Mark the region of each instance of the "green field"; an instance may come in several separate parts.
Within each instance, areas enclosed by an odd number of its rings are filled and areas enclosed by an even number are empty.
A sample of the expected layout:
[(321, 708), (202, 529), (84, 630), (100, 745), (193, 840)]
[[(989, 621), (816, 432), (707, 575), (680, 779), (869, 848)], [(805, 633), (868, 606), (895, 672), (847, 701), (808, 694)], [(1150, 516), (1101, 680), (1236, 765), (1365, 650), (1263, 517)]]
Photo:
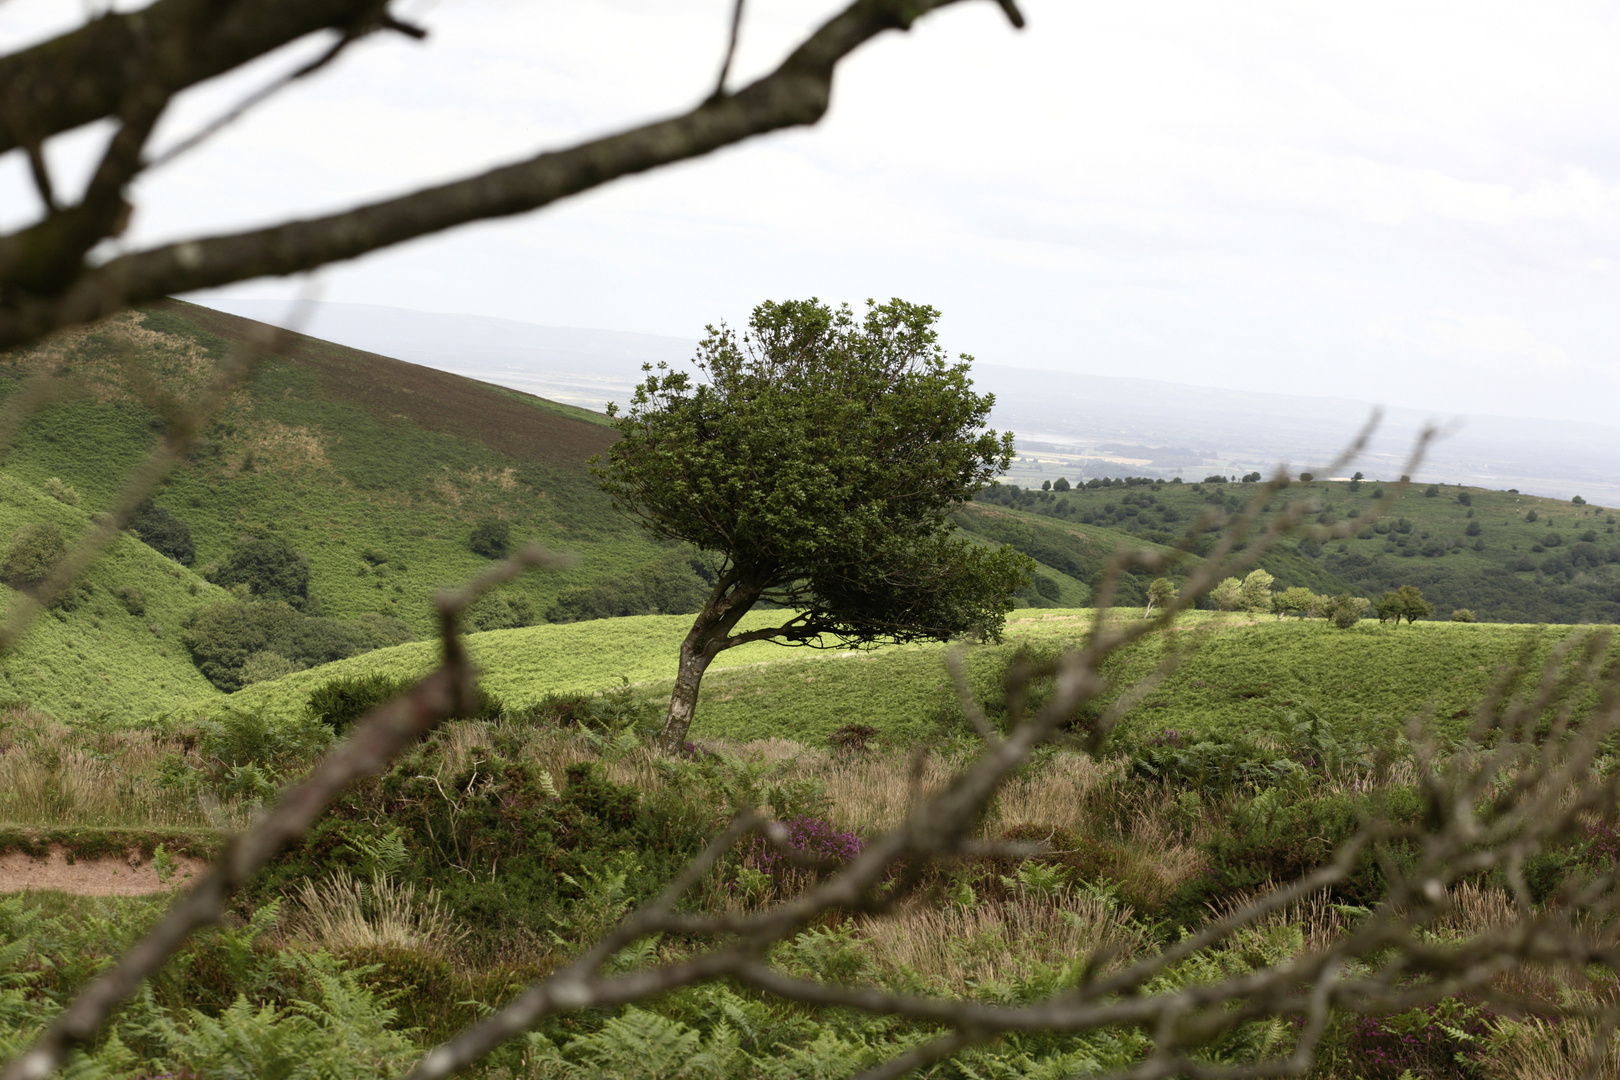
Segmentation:
[[(1399, 733), (1411, 715), (1430, 716), (1434, 730), (1452, 739), (1466, 732), (1472, 708), (1496, 676), (1528, 647), (1534, 659), (1578, 628), (1424, 622), (1399, 628), (1368, 622), (1346, 631), (1317, 620), (1297, 621), (1200, 612), (1189, 615), (1174, 636), (1192, 650), (1160, 687), (1127, 715), (1120, 733), (1131, 736), (1163, 730), (1232, 736), (1286, 730), (1310, 714), (1370, 735)], [(783, 737), (817, 745), (846, 723), (869, 723), (895, 745), (914, 745), (968, 730), (945, 659), (950, 645), (922, 644), (869, 650), (821, 652), (756, 643), (722, 654), (705, 678), (693, 730), (698, 737), (738, 741)], [(679, 642), (690, 625), (684, 616), (648, 616), (491, 632), (469, 636), (469, 648), (484, 672), (484, 685), (510, 708), (520, 708), (553, 693), (587, 693), (611, 689), (626, 678), (640, 697), (662, 704), (672, 685)], [(424, 642), (387, 649), (250, 687), (229, 698), (232, 705), (289, 717), (301, 711), (311, 690), (330, 678), (372, 672), (415, 677), (432, 667), (436, 647)], [(1022, 610), (1010, 617), (1003, 645), (963, 649), (970, 683), (980, 700), (995, 701), (1001, 671), (1020, 646), (1046, 651), (1081, 641), (1093, 613), (1081, 610)], [(1107, 672), (1118, 688), (1132, 685), (1159, 662), (1165, 638), (1155, 635), (1112, 662)], [(766, 625), (772, 612), (755, 612), (743, 626)]]

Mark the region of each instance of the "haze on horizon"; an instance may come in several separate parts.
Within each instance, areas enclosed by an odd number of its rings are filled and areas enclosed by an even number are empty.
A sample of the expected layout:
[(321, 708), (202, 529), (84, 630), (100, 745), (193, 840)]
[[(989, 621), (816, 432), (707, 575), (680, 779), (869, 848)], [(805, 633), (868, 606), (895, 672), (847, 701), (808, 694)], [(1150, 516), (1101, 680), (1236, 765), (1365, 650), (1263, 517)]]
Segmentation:
[[(1613, 422), (1620, 281), (1620, 6), (1614, 3), (1378, 2), (1351, 8), (1260, 0), (1233, 10), (1183, 0), (1111, 7), (1026, 0), (1029, 29), (1017, 34), (988, 2), (952, 8), (872, 44), (843, 71), (826, 121), (588, 194), (534, 215), (479, 225), (321, 272), (324, 299), (689, 338), (723, 318), (739, 324), (760, 299), (813, 295), (840, 301), (899, 295), (943, 310), (945, 344), (989, 364), (1372, 401), (1443, 412)], [(427, 44), (379, 36), (171, 168), (143, 181), (130, 242), (145, 243), (345, 205), (658, 116), (706, 94), (718, 65), (730, 3), (713, 0), (676, 7), (624, 0), (543, 9), (506, 0), (448, 0), (401, 9), (432, 32)], [(737, 79), (762, 71), (834, 4), (756, 1), (747, 7)], [(183, 99), (159, 143), (171, 142), (321, 45), (313, 42)], [(11, 0), (0, 6), (0, 44), (33, 41), (83, 18), (82, 4)], [(0, 223), (15, 224), (34, 208), (21, 162), (9, 159), (0, 175)], [(52, 144), (53, 166), (68, 175), (106, 133), (96, 127)], [(304, 284), (269, 280), (194, 299), (291, 297)]]

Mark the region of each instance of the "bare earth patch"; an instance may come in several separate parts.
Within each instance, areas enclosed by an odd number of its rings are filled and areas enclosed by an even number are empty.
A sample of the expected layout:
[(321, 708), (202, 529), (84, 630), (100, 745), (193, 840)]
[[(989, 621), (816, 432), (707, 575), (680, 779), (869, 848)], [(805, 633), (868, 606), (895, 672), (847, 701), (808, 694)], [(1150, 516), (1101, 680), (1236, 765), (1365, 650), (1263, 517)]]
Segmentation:
[(167, 882), (160, 881), (151, 859), (136, 852), (125, 857), (71, 858), (60, 846), (53, 846), (45, 858), (37, 858), (15, 851), (0, 855), (0, 893), (48, 890), (83, 896), (133, 896), (164, 892), (173, 887), (187, 885), (201, 876), (210, 865), (204, 860), (188, 856), (172, 856), (174, 868)]

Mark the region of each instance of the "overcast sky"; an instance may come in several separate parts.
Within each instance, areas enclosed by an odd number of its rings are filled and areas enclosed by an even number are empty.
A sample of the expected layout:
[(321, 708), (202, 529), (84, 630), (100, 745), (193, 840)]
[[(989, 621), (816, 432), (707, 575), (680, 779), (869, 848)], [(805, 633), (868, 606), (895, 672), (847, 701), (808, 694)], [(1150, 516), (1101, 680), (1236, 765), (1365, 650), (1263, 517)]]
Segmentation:
[[(1339, 395), (1446, 411), (1616, 421), (1620, 289), (1620, 3), (1404, 0), (1102, 3), (1024, 0), (1029, 29), (1013, 32), (991, 2), (964, 3), (868, 46), (842, 69), (824, 122), (603, 189), (525, 218), (480, 225), (321, 272), (323, 298), (694, 338), (720, 318), (740, 322), (759, 299), (810, 295), (852, 301), (897, 295), (941, 308), (947, 346), (989, 362), (1248, 389)], [(134, 245), (342, 207), (656, 117), (701, 98), (719, 65), (728, 2), (442, 0), (398, 7), (431, 29), (428, 43), (382, 36), (139, 187)], [(763, 71), (832, 5), (749, 0), (739, 74)], [(313, 47), (313, 42), (182, 101), (159, 142), (172, 141)], [(13, 48), (83, 16), (83, 0), (0, 1), (0, 45)], [(24, 222), (35, 206), (15, 155), (0, 162), (0, 225)], [(51, 147), (55, 167), (71, 174), (106, 132), (93, 129)], [(258, 281), (231, 290), (237, 296), (290, 295), (295, 283)]]

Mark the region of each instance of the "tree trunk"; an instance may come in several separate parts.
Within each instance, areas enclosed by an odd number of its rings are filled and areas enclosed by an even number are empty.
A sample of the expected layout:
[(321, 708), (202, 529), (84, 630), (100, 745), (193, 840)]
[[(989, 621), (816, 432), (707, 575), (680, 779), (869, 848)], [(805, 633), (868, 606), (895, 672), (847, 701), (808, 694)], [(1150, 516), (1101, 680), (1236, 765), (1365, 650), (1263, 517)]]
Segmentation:
[(666, 754), (678, 751), (684, 742), (693, 718), (702, 677), (713, 659), (732, 644), (729, 638), (730, 632), (759, 598), (760, 590), (743, 584), (732, 574), (721, 577), (681, 646), (677, 676), (659, 742)]
[(683, 744), (694, 715), (696, 702), (702, 678), (712, 658), (705, 642), (694, 642), (696, 627), (681, 646), (678, 672), (660, 739), (661, 746), (668, 753), (676, 752)]

